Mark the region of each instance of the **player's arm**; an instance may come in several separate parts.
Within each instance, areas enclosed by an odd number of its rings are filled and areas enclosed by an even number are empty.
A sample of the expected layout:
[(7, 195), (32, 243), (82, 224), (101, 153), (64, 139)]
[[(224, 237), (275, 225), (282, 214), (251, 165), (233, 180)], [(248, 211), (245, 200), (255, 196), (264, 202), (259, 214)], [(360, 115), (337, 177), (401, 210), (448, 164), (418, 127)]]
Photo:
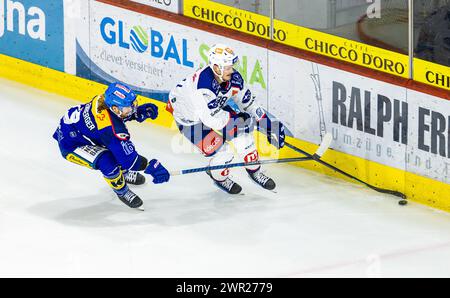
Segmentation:
[(155, 105), (151, 103), (147, 103), (145, 104), (139, 105), (136, 109), (131, 115), (124, 119), (124, 122), (135, 120), (139, 122), (142, 122), (149, 118), (153, 120), (157, 118), (158, 114), (158, 107)]
[(231, 83), (232, 97), (234, 101), (238, 106), (241, 111), (249, 114), (258, 121), (264, 117), (266, 113), (264, 109), (258, 104), (255, 97), (252, 93), (250, 89), (246, 88), (244, 81), (240, 73), (236, 71), (232, 76)]
[(240, 110), (251, 115), (257, 122), (257, 126), (258, 130), (267, 135), (268, 142), (281, 149), (284, 145), (285, 134), (284, 129), (284, 125), (279, 121), (268, 116), (264, 108), (259, 105), (256, 100), (250, 89), (246, 88), (243, 79), (239, 73), (235, 72), (232, 77), (231, 81), (232, 87), (232, 92), (234, 101), (238, 106)]
[(121, 166), (123, 170), (138, 171), (143, 171), (153, 177), (153, 183), (157, 184), (167, 182), (169, 181), (170, 175), (168, 171), (157, 159), (152, 159), (149, 163), (146, 158), (140, 155), (136, 152), (134, 144), (131, 141), (128, 133), (117, 133), (108, 129), (102, 133), (102, 141), (107, 144), (107, 148), (111, 151), (115, 158)]
[(114, 156), (117, 162), (121, 165), (122, 169), (126, 170), (137, 171), (141, 171), (145, 169), (147, 165), (148, 161), (145, 157), (139, 155), (136, 150), (134, 145), (130, 139), (130, 135), (126, 132), (116, 132), (111, 129), (111, 126), (101, 131), (101, 140), (111, 152)]

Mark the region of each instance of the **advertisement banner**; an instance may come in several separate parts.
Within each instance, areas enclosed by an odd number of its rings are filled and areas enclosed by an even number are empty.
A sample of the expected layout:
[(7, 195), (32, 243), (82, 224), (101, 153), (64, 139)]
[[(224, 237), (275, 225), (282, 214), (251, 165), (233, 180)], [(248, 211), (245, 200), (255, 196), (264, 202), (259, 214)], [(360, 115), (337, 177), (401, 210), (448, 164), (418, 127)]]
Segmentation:
[(169, 91), (178, 83), (199, 68), (207, 64), (207, 53), (210, 47), (217, 43), (225, 43), (233, 48), (240, 58), (238, 69), (241, 73), (247, 85), (263, 104), (267, 104), (267, 51), (263, 48), (246, 44), (185, 26), (166, 21), (95, 1), (91, 1), (90, 6), (90, 19), (82, 20), (77, 29), (76, 61), (76, 75), (106, 84), (113, 81), (123, 81), (131, 86), (142, 95), (166, 102)]
[(143, 4), (154, 7), (160, 9), (175, 13), (181, 13), (181, 9), (180, 8), (181, 4), (179, 0), (131, 0), (131, 1)]
[(48, 1), (30, 0), (0, 0), (0, 53), (44, 66), (64, 72), (64, 19), (63, 0)]
[[(269, 92), (270, 112), (285, 122), (291, 129), (296, 138), (319, 144), (321, 135), (327, 132), (333, 132), (333, 148), (345, 153), (443, 182), (450, 183), (450, 102), (442, 99), (350, 73), (270, 51), (269, 56), (269, 68), (275, 75), (271, 77)], [(291, 81), (295, 77), (295, 84)]]
[(450, 184), (450, 101), (408, 89), (408, 103), (410, 111), (410, 123), (407, 152), (405, 157), (406, 171), (417, 174)]
[[(409, 61), (408, 56), (355, 41), (292, 24), (274, 19), (273, 37), (275, 41), (308, 51), (351, 63), (405, 78), (409, 77)], [(184, 0), (184, 15), (190, 17), (236, 30), (267, 39), (271, 38), (270, 18), (265, 16), (206, 0)]]
[(130, 85), (142, 95), (165, 102), (169, 91), (179, 82), (207, 63), (207, 52), (214, 43), (227, 43), (241, 56), (238, 68), (249, 87), (257, 97), (260, 104), (267, 108), (270, 114), (284, 123), (289, 135), (308, 142), (318, 144), (326, 131), (333, 134), (333, 149), (370, 161), (430, 178), (446, 183), (450, 183), (448, 157), (450, 153), (450, 102), (380, 81), (247, 44), (186, 26), (176, 24), (92, 0), (90, 4), (90, 19), (82, 19), (77, 27), (76, 50), (76, 75), (107, 84), (114, 81), (122, 81)]
[(448, 90), (450, 90), (450, 67), (433, 63), (423, 60), (415, 58), (414, 61), (414, 80), (434, 86)]

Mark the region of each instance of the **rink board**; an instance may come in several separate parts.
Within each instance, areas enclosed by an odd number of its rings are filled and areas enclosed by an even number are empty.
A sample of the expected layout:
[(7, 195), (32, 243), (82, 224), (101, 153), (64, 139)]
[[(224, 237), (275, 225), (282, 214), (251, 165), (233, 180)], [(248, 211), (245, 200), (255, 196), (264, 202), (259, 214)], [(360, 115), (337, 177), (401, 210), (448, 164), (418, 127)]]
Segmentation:
[[(409, 56), (405, 54), (359, 42), (287, 22), (279, 20), (275, 18), (273, 23), (274, 29), (273, 38), (275, 42), (343, 61), (400, 77), (409, 79)], [(263, 39), (270, 40), (270, 17), (207, 0), (187, 0), (183, 2), (185, 15), (195, 19), (249, 34)], [(414, 80), (436, 87), (450, 90), (450, 67), (429, 62), (414, 58)], [(298, 18), (303, 17), (299, 14)]]
[[(31, 63), (18, 59), (0, 54), (0, 76), (5, 78), (23, 83), (39, 89), (58, 94), (74, 100), (74, 105), (80, 102), (89, 102), (95, 95), (103, 93), (107, 89), (105, 85), (69, 74)], [(150, 122), (152, 123), (164, 126), (170, 126), (172, 119), (172, 115), (165, 110), (165, 104), (159, 101), (140, 96), (138, 96), (139, 103), (145, 103), (150, 102), (157, 105), (159, 109), (159, 115), (157, 119)]]
[[(273, 24), (274, 28), (273, 37), (276, 42), (284, 44), (308, 51), (362, 66), (398, 76), (407, 79), (409, 70), (408, 60), (408, 56), (381, 48), (358, 42), (286, 22), (274, 18)], [(226, 27), (265, 39), (270, 39), (270, 17), (237, 8), (227, 5), (206, 0), (187, 0), (183, 2), (184, 6), (184, 15), (220, 26)]]
[(45, 1), (35, 0), (22, 1), (0, 1), (0, 53), (45, 66), (62, 71), (64, 71), (64, 13), (63, 4), (64, 0)]
[(70, 36), (75, 42), (68, 44), (66, 50), (68, 63), (66, 71), (75, 75), (104, 84), (113, 81), (124, 81), (138, 93), (147, 97), (167, 102), (169, 91), (182, 80), (207, 63), (207, 53), (210, 47), (219, 40), (230, 45), (240, 53), (241, 65), (239, 70), (243, 75), (247, 85), (252, 88), (253, 94), (260, 98), (266, 98), (268, 77), (267, 68), (267, 50), (262, 47), (257, 47), (240, 42), (215, 34), (207, 34), (203, 31), (186, 26), (181, 26), (172, 22), (131, 11), (124, 13), (123, 9), (102, 3), (92, 1), (80, 6), (81, 14), (91, 17), (74, 20), (66, 37)]
[[(447, 199), (449, 191), (448, 184), (408, 172), (362, 158), (334, 150), (328, 150), (324, 156), (324, 160), (364, 180), (377, 186), (396, 190), (404, 192), (411, 200), (443, 210), (450, 211), (449, 204)], [(0, 55), (0, 76), (51, 92), (75, 99), (79, 102), (86, 102), (92, 94), (101, 93), (105, 86), (97, 83), (43, 67), (10, 57)], [(259, 149), (266, 157), (292, 157), (298, 155), (289, 149), (282, 149), (279, 155), (267, 144), (263, 135), (256, 134)], [(336, 177), (343, 178), (315, 162), (302, 162), (295, 165)], [(318, 147), (313, 143), (287, 137), (289, 142), (309, 152), (314, 152)], [(165, 126), (171, 126), (171, 116), (163, 112), (156, 123)], [(141, 100), (148, 101), (158, 104), (160, 111), (164, 111), (164, 103), (141, 97)], [(60, 85), (54, 82), (61, 82)]]
[[(218, 41), (228, 43), (239, 53), (241, 61), (238, 69), (243, 75), (246, 83), (263, 107), (285, 124), (291, 141), (309, 152), (313, 152), (325, 131), (333, 133), (333, 150), (326, 152), (325, 160), (365, 181), (380, 187), (404, 192), (412, 200), (450, 212), (449, 166), (447, 162), (449, 154), (450, 102), (434, 96), (408, 89), (405, 85), (388, 83), (272, 50), (264, 43), (257, 45), (223, 37), (219, 34), (162, 19), (94, 1), (65, 5), (65, 73), (6, 56), (0, 56), (0, 76), (18, 81), (83, 102), (102, 92), (108, 82), (116, 80), (123, 81), (137, 89), (140, 102), (152, 102), (160, 107), (160, 116), (154, 123), (173, 128), (172, 116), (164, 110), (169, 90), (186, 76), (206, 63), (206, 53), (211, 45)], [(265, 157), (293, 157), (298, 155), (287, 148), (278, 152), (266, 144), (265, 137), (258, 134), (258, 147)], [(340, 177), (314, 162), (306, 162), (297, 165)], [(140, 42), (133, 40), (131, 36), (138, 36)]]

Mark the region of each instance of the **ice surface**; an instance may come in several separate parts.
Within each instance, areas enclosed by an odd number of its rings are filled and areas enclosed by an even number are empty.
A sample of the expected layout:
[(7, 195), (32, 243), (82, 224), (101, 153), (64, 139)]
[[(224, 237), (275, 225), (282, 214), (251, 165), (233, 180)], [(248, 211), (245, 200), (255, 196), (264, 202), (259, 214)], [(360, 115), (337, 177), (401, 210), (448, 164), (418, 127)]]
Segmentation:
[[(0, 189), (0, 277), (32, 276), (50, 277), (328, 277), (450, 277), (450, 215), (413, 203), (401, 208), (393, 197), (377, 193), (365, 187), (288, 165), (270, 165), (265, 168), (277, 183), (277, 194), (259, 188), (248, 179), (242, 169), (233, 170), (234, 179), (242, 185), (245, 195), (230, 197), (214, 187), (205, 173), (172, 177), (170, 183), (159, 185), (148, 184), (132, 188), (144, 201), (146, 212), (131, 210), (118, 200), (98, 172), (69, 163), (61, 157), (56, 143), (51, 137), (61, 116), (76, 102), (13, 82), (0, 79), (0, 121), (1, 135), (0, 158), (2, 166)], [(177, 135), (176, 131), (148, 124), (130, 123), (129, 128), (139, 153), (149, 158), (159, 158), (168, 169), (176, 169), (203, 166), (207, 163), (199, 154), (172, 154), (172, 143)]]

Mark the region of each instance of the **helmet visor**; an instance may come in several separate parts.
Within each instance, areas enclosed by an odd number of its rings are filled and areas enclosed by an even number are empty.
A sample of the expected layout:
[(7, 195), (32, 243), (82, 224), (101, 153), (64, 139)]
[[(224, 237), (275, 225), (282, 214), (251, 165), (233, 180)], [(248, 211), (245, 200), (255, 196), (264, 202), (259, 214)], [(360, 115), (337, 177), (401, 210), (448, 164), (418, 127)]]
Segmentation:
[(136, 99), (131, 105), (132, 106), (124, 107), (119, 108), (120, 112), (125, 116), (127, 116), (137, 112), (138, 102)]
[(239, 60), (237, 56), (232, 60), (230, 60), (225, 63), (224, 62), (223, 69), (225, 71), (230, 71), (237, 68), (239, 64)]

